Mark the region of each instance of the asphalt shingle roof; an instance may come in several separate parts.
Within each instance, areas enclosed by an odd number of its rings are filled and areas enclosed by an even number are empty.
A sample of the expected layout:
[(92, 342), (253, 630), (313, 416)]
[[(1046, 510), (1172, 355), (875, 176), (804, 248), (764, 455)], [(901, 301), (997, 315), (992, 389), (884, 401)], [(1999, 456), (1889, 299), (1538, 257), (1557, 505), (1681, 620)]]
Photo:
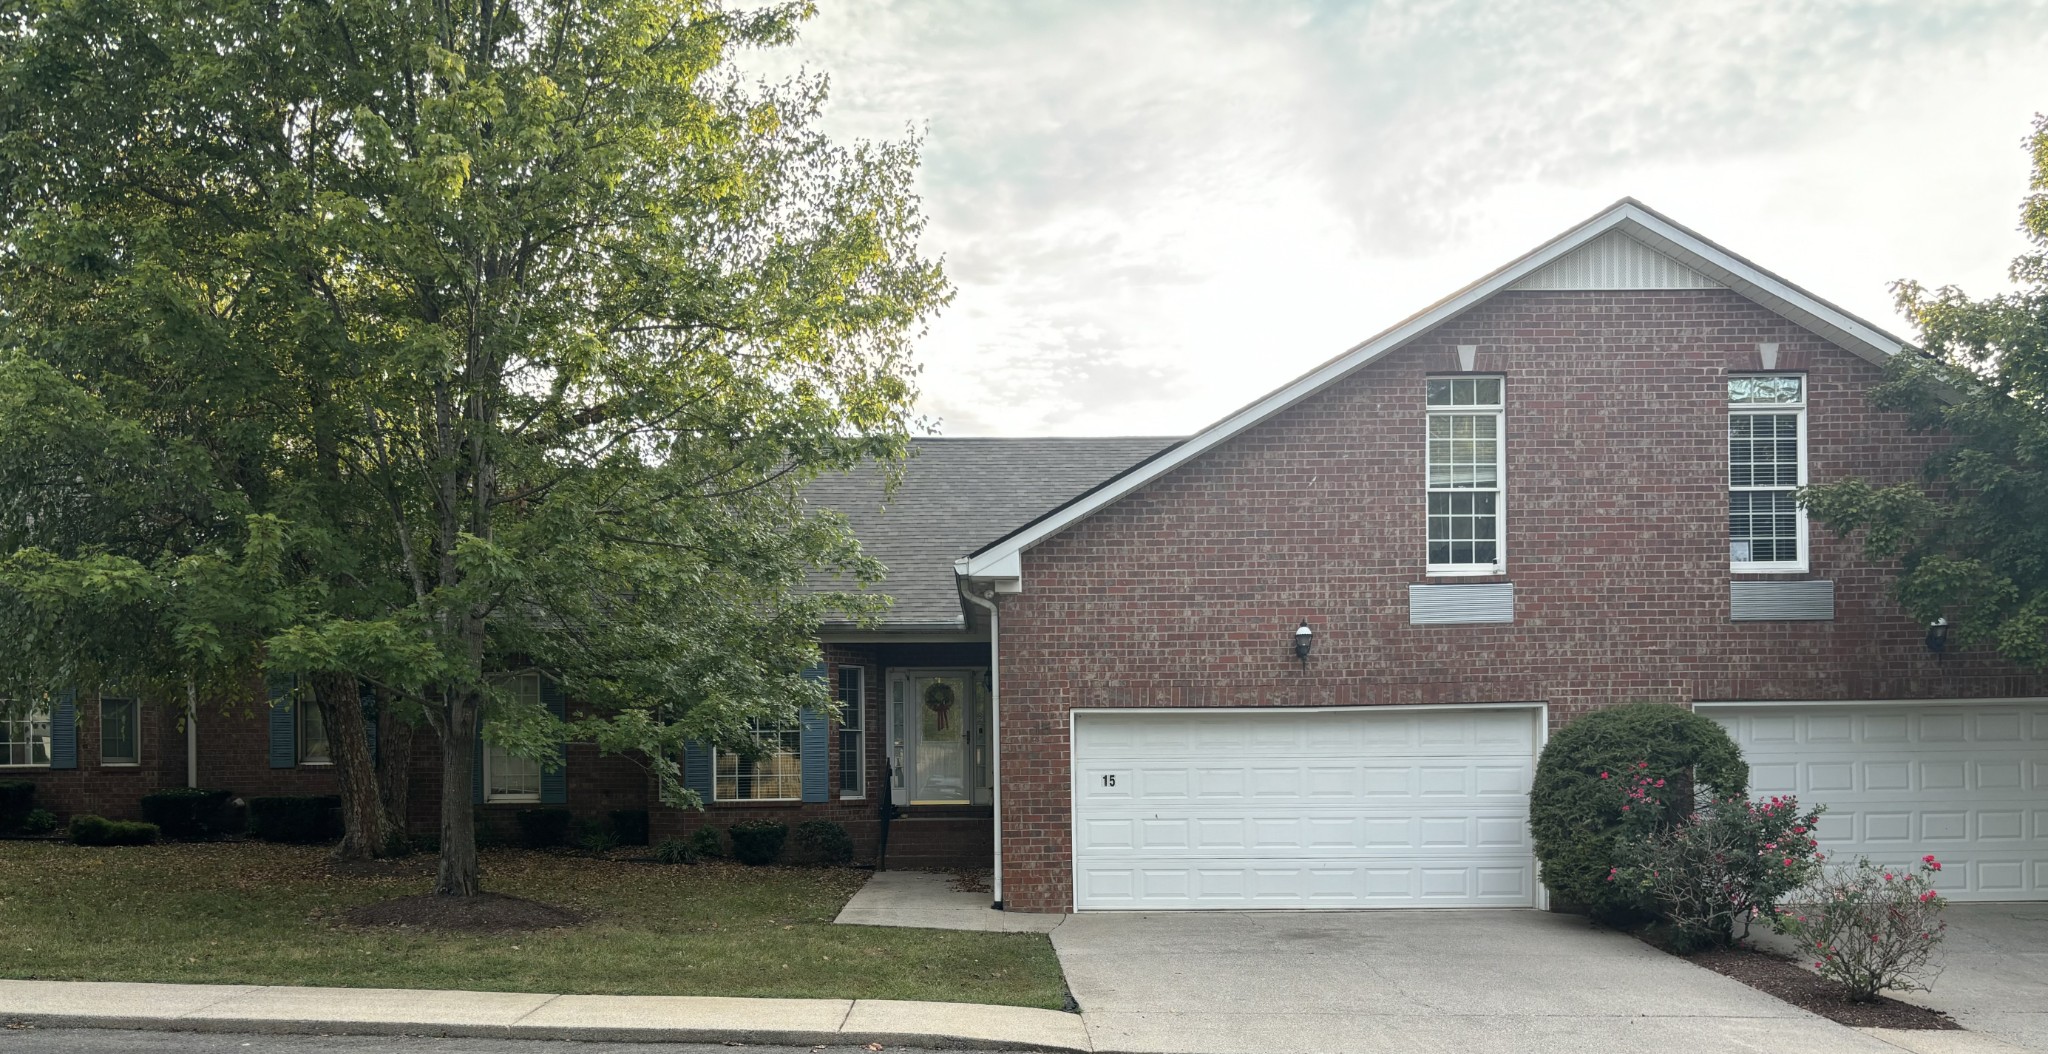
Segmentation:
[[(1007, 534), (1180, 440), (1176, 437), (1037, 437), (1029, 438), (922, 438), (913, 440), (904, 478), (892, 495), (885, 495), (885, 469), (867, 465), (854, 472), (820, 478), (806, 488), (805, 499), (845, 515), (866, 552), (881, 561), (889, 571), (877, 589), (895, 600), (882, 622), (886, 628), (964, 628), (962, 605), (955, 582), (953, 561)], [(816, 583), (823, 588), (846, 588), (826, 580)]]

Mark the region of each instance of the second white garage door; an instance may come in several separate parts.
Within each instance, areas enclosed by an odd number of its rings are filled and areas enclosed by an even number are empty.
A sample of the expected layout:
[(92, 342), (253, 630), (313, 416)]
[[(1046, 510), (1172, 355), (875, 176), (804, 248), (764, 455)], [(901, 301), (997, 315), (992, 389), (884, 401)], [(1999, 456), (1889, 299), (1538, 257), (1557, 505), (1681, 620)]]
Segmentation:
[(1073, 733), (1075, 907), (1080, 910), (1534, 906), (1535, 877), (1526, 817), (1541, 711), (1532, 706), (1229, 711), (1076, 712)]

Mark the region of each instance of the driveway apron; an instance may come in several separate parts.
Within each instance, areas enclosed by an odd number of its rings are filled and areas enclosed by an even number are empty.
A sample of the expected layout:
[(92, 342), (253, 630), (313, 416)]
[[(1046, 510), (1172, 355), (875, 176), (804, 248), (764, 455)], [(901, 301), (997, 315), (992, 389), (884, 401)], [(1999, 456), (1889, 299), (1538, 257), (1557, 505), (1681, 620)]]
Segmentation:
[(1527, 910), (1446, 911), (1089, 913), (1072, 916), (1053, 933), (1054, 943), (1096, 1050), (1233, 1054), (1381, 1049), (1486, 1054), (1530, 1051), (1664, 1049), (1700, 1054), (1797, 1051), (1897, 1054), (1896, 1047), (1797, 1009), (1736, 982), (1570, 916)]
[(1941, 949), (1943, 966), (1930, 991), (1899, 996), (1947, 1012), (1966, 1028), (2033, 1050), (2048, 1051), (2048, 902), (2025, 903), (1952, 903), (1944, 914), (1949, 927)]

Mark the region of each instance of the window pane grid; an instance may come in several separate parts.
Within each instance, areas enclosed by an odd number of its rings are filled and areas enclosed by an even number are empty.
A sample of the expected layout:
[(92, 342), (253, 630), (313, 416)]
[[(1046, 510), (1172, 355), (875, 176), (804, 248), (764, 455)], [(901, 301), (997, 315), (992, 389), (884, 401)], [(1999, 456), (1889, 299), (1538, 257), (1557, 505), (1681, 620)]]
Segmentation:
[(50, 721), (47, 714), (31, 714), (20, 718), (0, 719), (0, 765), (19, 766), (47, 766), (50, 762)]
[(838, 737), (840, 778), (839, 783), (841, 794), (849, 796), (864, 794), (864, 671), (859, 667), (840, 667), (837, 696), (841, 709), (840, 726)]
[(801, 731), (795, 728), (763, 728), (757, 725), (751, 735), (762, 752), (757, 758), (745, 758), (730, 751), (719, 751), (716, 758), (714, 796), (716, 800), (797, 800), (801, 798)]
[(1501, 561), (1500, 512), (1503, 453), (1503, 379), (1498, 377), (1460, 377), (1427, 379), (1426, 521), (1427, 563), (1431, 568), (1486, 570), (1497, 568)]
[(1803, 483), (1804, 378), (1796, 375), (1730, 377), (1729, 456), (1729, 532), (1731, 561), (1736, 564), (1784, 565), (1796, 568), (1805, 560), (1802, 550), (1803, 516), (1795, 492)]
[(102, 698), (100, 705), (100, 733), (101, 759), (103, 763), (132, 764), (139, 762), (139, 739), (136, 701), (132, 699)]

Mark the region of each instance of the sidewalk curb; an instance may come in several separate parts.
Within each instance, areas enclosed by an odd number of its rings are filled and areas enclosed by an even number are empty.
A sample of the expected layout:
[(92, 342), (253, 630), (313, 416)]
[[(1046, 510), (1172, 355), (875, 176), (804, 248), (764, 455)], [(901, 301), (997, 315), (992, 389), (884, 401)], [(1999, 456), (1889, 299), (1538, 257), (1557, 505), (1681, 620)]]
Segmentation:
[[(275, 1035), (356, 1035), (622, 1042), (725, 1043), (796, 1046), (881, 1044), (893, 1047), (1036, 1051), (1091, 1054), (1092, 1048), (1078, 1014), (1008, 1006), (869, 1000), (746, 999), (711, 997), (565, 996), (546, 994), (247, 986), (203, 986), (0, 980), (0, 1021), (42, 1027)], [(407, 1013), (402, 1004), (426, 1002), (450, 1006), (446, 1014)]]

